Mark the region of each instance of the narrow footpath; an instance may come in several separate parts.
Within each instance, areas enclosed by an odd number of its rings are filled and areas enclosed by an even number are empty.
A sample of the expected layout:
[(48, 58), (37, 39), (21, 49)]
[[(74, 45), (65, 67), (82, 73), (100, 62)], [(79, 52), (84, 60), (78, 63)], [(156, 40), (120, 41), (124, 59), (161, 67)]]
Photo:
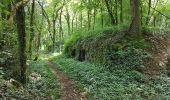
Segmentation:
[(82, 96), (80, 92), (75, 89), (75, 83), (64, 74), (57, 66), (57, 65), (54, 64), (48, 60), (45, 60), (45, 63), (51, 68), (53, 72), (56, 76), (58, 79), (59, 83), (61, 87), (61, 100), (86, 100), (86, 98)]

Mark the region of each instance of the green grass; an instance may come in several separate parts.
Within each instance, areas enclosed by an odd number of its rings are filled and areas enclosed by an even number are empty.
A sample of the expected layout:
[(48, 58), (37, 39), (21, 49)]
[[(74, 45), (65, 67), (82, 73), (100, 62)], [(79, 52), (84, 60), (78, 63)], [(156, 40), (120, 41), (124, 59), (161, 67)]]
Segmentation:
[(29, 74), (34, 73), (35, 73), (41, 76), (41, 79), (37, 81), (31, 81), (31, 79), (27, 86), (28, 91), (29, 91), (33, 94), (37, 95), (37, 96), (42, 98), (44, 99), (46, 98), (54, 100), (58, 99), (60, 95), (59, 95), (60, 93), (59, 92), (60, 90), (58, 82), (55, 75), (52, 72), (48, 67), (43, 61), (35, 61), (37, 62), (32, 61), (31, 63), (30, 61), (29, 70)]
[(114, 70), (111, 72), (105, 67), (98, 65), (91, 64), (87, 62), (80, 62), (73, 59), (66, 58), (65, 56), (60, 56), (58, 57), (54, 57), (54, 58), (50, 60), (59, 65), (62, 70), (71, 78), (76, 81), (78, 88), (82, 91), (84, 91), (87, 95), (89, 100), (137, 100), (135, 99), (141, 100), (145, 99), (150, 100), (166, 100), (170, 99), (170, 81), (166, 79), (168, 78), (165, 76), (156, 76), (150, 77), (141, 73), (136, 71), (124, 70)]

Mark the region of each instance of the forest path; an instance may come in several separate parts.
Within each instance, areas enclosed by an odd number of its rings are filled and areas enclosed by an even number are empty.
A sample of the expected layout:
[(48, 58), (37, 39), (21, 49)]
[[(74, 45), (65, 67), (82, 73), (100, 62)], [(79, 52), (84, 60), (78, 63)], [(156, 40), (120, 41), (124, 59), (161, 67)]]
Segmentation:
[(61, 100), (86, 100), (86, 98), (82, 96), (80, 92), (78, 92), (75, 88), (75, 84), (72, 80), (67, 77), (69, 76), (67, 76), (59, 69), (57, 65), (54, 64), (47, 59), (46, 58), (45, 62), (52, 70), (54, 74), (55, 74), (59, 81), (59, 83), (61, 87)]

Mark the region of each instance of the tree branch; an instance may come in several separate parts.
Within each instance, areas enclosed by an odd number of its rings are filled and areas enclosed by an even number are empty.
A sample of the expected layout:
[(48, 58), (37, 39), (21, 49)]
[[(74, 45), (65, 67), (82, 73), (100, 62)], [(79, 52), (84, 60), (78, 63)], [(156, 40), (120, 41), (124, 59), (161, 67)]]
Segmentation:
[(167, 18), (168, 19), (170, 19), (170, 16), (168, 16), (159, 11), (152, 7), (151, 7), (153, 10), (157, 12), (161, 15)]

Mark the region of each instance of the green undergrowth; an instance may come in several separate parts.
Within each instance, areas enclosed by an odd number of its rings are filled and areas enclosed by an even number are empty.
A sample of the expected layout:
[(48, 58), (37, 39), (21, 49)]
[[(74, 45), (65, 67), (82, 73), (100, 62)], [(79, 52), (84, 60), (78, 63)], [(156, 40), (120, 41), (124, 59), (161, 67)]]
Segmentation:
[(13, 79), (7, 80), (3, 77), (6, 75), (3, 69), (3, 68), (0, 67), (0, 100), (22, 100), (20, 99), (25, 100), (32, 100), (34, 99), (34, 95), (33, 97), (32, 94), (29, 93), (26, 89), (21, 86), (22, 85)]
[(161, 76), (155, 76), (151, 77), (134, 70), (118, 69), (113, 70), (112, 72), (107, 69), (107, 68), (100, 65), (92, 64), (91, 64), (87, 62), (80, 62), (73, 59), (67, 58), (64, 56), (59, 56), (51, 59), (53, 62), (59, 65), (60, 69), (64, 71), (71, 78), (76, 81), (78, 89), (79, 87), (80, 91), (82, 91), (85, 96), (87, 96), (88, 100), (145, 100), (166, 100), (170, 99), (170, 91), (169, 93), (170, 87), (170, 82), (167, 78), (167, 77), (163, 75)]
[(36, 62), (34, 61), (30, 62), (29, 69), (29, 82), (27, 86), (28, 91), (32, 93), (33, 95), (34, 93), (37, 97), (41, 97), (41, 99), (50, 99), (54, 100), (59, 98), (60, 97), (59, 92), (60, 90), (58, 82), (56, 77), (52, 71), (51, 70), (44, 62), (40, 60), (41, 61), (36, 61)]
[(154, 35), (161, 36), (165, 35), (170, 32), (170, 29), (168, 28), (163, 27), (165, 28), (158, 27), (154, 27), (144, 26), (142, 28), (142, 32), (147, 33), (145, 32), (149, 33), (153, 33)]
[(27, 84), (23, 86), (23, 85), (14, 79), (6, 79), (4, 76), (6, 75), (3, 69), (3, 68), (0, 67), (0, 100), (54, 100), (59, 99), (60, 95), (59, 90), (60, 92), (60, 89), (58, 83), (58, 82), (55, 76), (45, 63), (42, 61), (31, 61), (30, 63), (29, 61), (28, 72), (28, 78), (29, 80)]
[[(65, 52), (69, 52), (67, 50), (70, 48), (69, 47), (73, 46), (77, 41), (83, 39), (87, 37), (100, 37), (106, 35), (107, 35), (118, 32), (121, 30), (125, 29), (126, 26), (125, 25), (122, 25), (118, 26), (114, 26), (108, 27), (100, 28), (93, 30), (86, 31), (88, 30), (77, 31), (68, 39), (66, 39), (64, 46), (65, 44)], [(68, 46), (68, 49), (67, 48)]]
[(130, 37), (125, 31), (120, 31), (124, 29), (118, 26), (117, 27), (107, 28), (102, 29), (95, 31), (86, 32), (86, 33), (73, 34), (71, 38), (65, 43), (65, 47), (64, 54), (68, 57), (76, 59), (80, 61), (88, 61), (94, 63), (99, 63), (103, 65), (108, 66), (110, 70), (114, 70), (115, 68), (119, 68), (121, 69), (126, 67), (126, 69), (141, 69), (145, 66), (144, 61), (152, 57), (150, 53), (145, 50), (150, 47), (151, 47), (149, 42), (145, 40), (146, 39), (142, 36), (139, 38)]

